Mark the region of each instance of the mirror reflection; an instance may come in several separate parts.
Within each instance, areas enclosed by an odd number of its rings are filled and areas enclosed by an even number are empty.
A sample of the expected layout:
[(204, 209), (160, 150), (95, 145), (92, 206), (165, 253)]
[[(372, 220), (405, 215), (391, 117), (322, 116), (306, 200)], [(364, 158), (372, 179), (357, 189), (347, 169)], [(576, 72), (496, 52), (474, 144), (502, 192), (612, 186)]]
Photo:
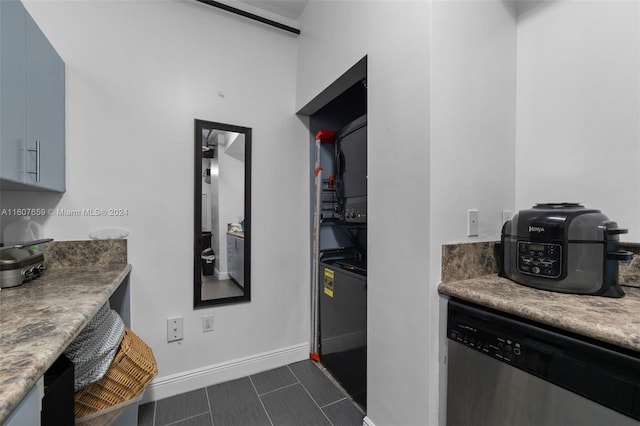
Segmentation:
[(201, 120), (195, 120), (195, 143), (194, 246), (194, 307), (250, 300), (250, 188), (251, 128)]

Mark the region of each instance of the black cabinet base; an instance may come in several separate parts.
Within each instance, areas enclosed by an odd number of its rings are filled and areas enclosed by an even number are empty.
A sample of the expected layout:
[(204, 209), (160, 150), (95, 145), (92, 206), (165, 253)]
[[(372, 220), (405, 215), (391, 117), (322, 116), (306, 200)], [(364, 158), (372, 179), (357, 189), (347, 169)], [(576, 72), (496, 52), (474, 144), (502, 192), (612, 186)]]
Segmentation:
[(63, 353), (47, 371), (44, 376), (44, 396), (42, 400), (41, 423), (42, 426), (71, 426), (75, 424), (74, 411), (74, 368), (72, 363)]
[(353, 399), (358, 404), (366, 411), (366, 346), (354, 349), (330, 354), (325, 354), (321, 355), (321, 362)]

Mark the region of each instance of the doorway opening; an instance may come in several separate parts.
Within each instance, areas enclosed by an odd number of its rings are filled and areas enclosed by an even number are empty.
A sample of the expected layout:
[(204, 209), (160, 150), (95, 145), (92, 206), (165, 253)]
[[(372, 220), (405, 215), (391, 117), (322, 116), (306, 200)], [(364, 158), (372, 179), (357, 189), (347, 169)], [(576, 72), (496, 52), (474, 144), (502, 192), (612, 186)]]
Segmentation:
[(310, 176), (312, 214), (310, 218), (312, 241), (312, 331), (311, 358), (320, 362), (362, 408), (366, 411), (367, 305), (367, 77), (366, 57), (364, 57), (301, 110), (300, 114), (309, 115), (310, 143), (313, 147), (309, 168), (315, 172)]

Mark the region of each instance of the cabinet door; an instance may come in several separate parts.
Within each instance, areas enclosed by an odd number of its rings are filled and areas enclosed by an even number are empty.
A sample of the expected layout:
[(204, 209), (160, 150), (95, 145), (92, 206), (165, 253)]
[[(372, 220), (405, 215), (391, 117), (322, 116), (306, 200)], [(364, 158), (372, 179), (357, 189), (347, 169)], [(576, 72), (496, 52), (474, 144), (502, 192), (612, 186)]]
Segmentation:
[(25, 120), (25, 20), (26, 11), (18, 0), (1, 0), (0, 5), (0, 163), (0, 178), (7, 181), (16, 182), (22, 182), (24, 177), (25, 158), (24, 154)]
[(244, 238), (237, 238), (236, 253), (236, 262), (237, 266), (236, 267), (238, 275), (237, 282), (244, 288)]
[(235, 278), (234, 264), (235, 244), (235, 238), (232, 236), (227, 234), (227, 272), (230, 278)]
[(65, 192), (65, 64), (30, 15), (26, 13), (26, 166), (25, 183), (44, 189)]
[(43, 378), (40, 378), (37, 383), (29, 392), (4, 422), (2, 426), (39, 426), (41, 423), (41, 397), (44, 392)]

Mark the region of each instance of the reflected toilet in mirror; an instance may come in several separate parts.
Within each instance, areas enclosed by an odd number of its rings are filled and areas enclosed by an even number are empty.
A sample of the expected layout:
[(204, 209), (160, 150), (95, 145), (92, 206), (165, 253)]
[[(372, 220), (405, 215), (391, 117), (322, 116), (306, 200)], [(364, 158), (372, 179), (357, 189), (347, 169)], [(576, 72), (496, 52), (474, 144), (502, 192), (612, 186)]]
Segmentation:
[(196, 119), (195, 124), (194, 260), (194, 307), (199, 307), (250, 300), (250, 225), (251, 221), (250, 200), (251, 168), (251, 128)]

